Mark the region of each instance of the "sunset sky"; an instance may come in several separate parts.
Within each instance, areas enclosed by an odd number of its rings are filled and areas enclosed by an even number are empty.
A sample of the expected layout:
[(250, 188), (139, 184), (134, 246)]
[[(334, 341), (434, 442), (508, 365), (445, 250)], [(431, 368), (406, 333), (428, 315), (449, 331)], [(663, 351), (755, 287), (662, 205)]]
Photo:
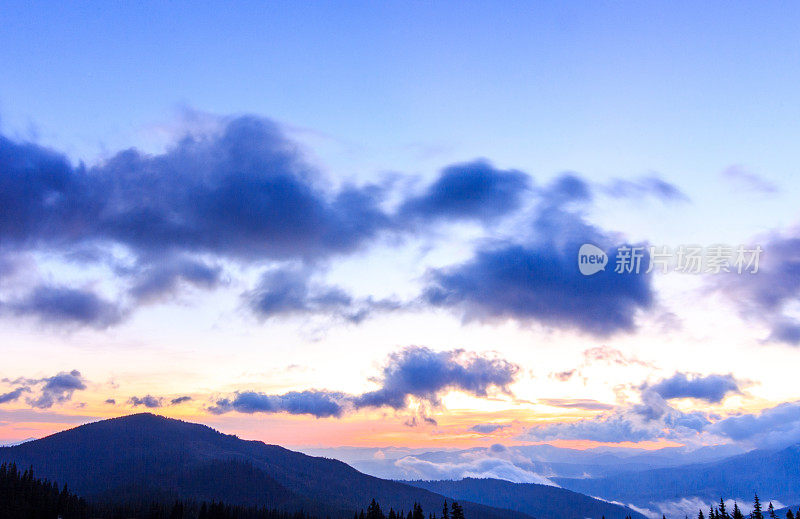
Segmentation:
[[(646, 447), (732, 443), (747, 448), (799, 441), (800, 249), (799, 215), (800, 51), (797, 4), (718, 2), (659, 2), (505, 3), (503, 10), (478, 2), (243, 3), (237, 10), (174, 2), (72, 4), (9, 2), (0, 5), (0, 376), (0, 443), (14, 442), (98, 419), (148, 411), (210, 425), (222, 431), (287, 446), (455, 447), (545, 443), (582, 448), (602, 444)], [(617, 247), (762, 248), (757, 272), (676, 272), (614, 272)], [(591, 242), (610, 254), (607, 270), (585, 277), (578, 270), (578, 247)]]

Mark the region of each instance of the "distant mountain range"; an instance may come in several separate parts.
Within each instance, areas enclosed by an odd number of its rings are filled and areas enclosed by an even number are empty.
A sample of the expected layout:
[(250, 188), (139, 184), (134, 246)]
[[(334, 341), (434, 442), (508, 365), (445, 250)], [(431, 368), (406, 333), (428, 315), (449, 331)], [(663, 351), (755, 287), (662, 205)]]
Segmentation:
[(555, 482), (561, 486), (585, 494), (650, 508), (652, 504), (695, 497), (708, 503), (719, 501), (720, 497), (735, 499), (741, 502), (750, 503), (756, 491), (763, 501), (777, 500), (784, 504), (800, 503), (800, 444), (775, 451), (757, 450), (718, 461), (624, 473), (602, 478), (588, 479), (554, 478)]
[(568, 490), (551, 486), (537, 484), (517, 483), (493, 479), (482, 479), (466, 478), (459, 481), (407, 481), (406, 483), (438, 493), (459, 500), (467, 500), (491, 506), (508, 508), (534, 516), (538, 519), (556, 519), (592, 517), (596, 518), (605, 517), (606, 519), (630, 517), (634, 519), (645, 519), (643, 515), (622, 506), (593, 498)]

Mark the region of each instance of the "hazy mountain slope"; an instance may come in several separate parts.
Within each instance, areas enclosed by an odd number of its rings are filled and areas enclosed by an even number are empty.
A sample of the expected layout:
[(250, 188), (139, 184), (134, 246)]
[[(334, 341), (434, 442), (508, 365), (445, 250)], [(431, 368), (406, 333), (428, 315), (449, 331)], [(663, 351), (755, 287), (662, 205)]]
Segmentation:
[(561, 486), (583, 493), (641, 506), (651, 503), (675, 500), (686, 497), (697, 497), (711, 501), (717, 500), (722, 496), (750, 502), (756, 490), (764, 500), (775, 499), (785, 503), (800, 502), (800, 444), (777, 451), (754, 451), (715, 462), (629, 473), (595, 479), (579, 479), (559, 478), (553, 479)]
[(624, 507), (593, 498), (568, 490), (556, 487), (536, 484), (516, 483), (493, 479), (479, 479), (467, 478), (459, 481), (410, 481), (409, 484), (430, 490), (458, 500), (468, 500), (492, 506), (502, 506), (531, 515), (539, 519), (578, 519), (589, 518), (624, 519), (627, 515), (637, 519), (644, 519), (643, 515)]

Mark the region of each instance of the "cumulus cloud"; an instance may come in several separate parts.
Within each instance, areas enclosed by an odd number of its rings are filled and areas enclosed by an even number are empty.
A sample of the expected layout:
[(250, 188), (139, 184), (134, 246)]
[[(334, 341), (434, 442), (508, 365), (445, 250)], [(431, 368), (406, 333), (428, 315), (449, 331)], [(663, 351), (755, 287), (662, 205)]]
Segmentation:
[(721, 420), (708, 427), (709, 432), (738, 441), (762, 447), (778, 447), (800, 442), (800, 401), (781, 403), (774, 407), (765, 409), (757, 413), (736, 415)]
[(40, 409), (48, 409), (56, 404), (70, 401), (75, 391), (85, 390), (87, 386), (84, 379), (78, 369), (68, 372), (60, 372), (54, 376), (37, 379), (25, 378), (21, 377), (13, 380), (3, 378), (3, 382), (21, 386), (8, 394), (16, 399), (23, 393), (32, 393), (30, 397), (26, 398), (26, 402), (32, 407)]
[[(556, 422), (529, 427), (518, 438), (533, 441), (550, 441), (559, 439), (584, 440), (613, 443), (646, 441), (664, 439), (690, 443), (706, 438), (716, 442), (728, 441), (754, 448), (780, 448), (800, 442), (800, 401), (786, 402), (757, 412), (736, 414), (722, 418), (714, 412), (700, 410), (684, 411), (676, 409), (652, 386), (641, 387), (641, 402), (618, 407), (593, 417), (570, 422)], [(695, 395), (702, 395), (713, 404), (722, 393), (700, 386), (702, 391), (693, 386), (690, 392)], [(667, 385), (661, 388), (668, 397), (674, 389)], [(678, 384), (677, 394), (686, 395), (685, 386)]]
[(109, 241), (125, 245), (141, 255), (171, 252), (206, 252), (236, 258), (314, 257), (353, 249), (384, 225), (385, 218), (376, 205), (378, 200), (374, 187), (346, 187), (329, 194), (315, 182), (316, 172), (306, 164), (300, 152), (271, 121), (251, 116), (226, 120), (219, 132), (201, 136), (188, 136), (160, 155), (148, 155), (129, 149), (92, 168), (72, 167), (63, 156), (34, 145), (23, 145), (0, 139), (3, 177), (3, 239), (10, 246), (24, 247), (42, 243)]
[[(431, 270), (423, 298), (429, 305), (459, 309), (466, 320), (513, 319), (522, 322), (536, 322), (550, 326), (573, 329), (598, 336), (606, 336), (617, 332), (633, 330), (636, 312), (651, 307), (653, 297), (650, 278), (644, 271), (616, 273), (612, 267), (591, 276), (582, 276), (577, 267), (578, 249), (585, 243), (605, 245), (611, 266), (617, 263), (617, 248), (610, 245), (617, 243), (612, 235), (587, 223), (580, 214), (568, 209), (569, 204), (590, 200), (591, 193), (587, 183), (573, 175), (564, 175), (544, 190), (533, 224), (533, 238), (523, 241), (500, 241), (479, 247), (472, 258), (463, 263)], [(648, 264), (646, 256), (641, 264)]]
[(630, 441), (635, 442), (666, 438), (688, 441), (695, 438), (707, 428), (712, 422), (708, 413), (700, 411), (681, 411), (670, 406), (666, 399), (651, 388), (644, 388), (641, 394), (641, 403), (624, 406), (609, 406), (610, 410), (593, 417), (570, 422), (557, 422), (530, 427), (520, 435), (522, 439), (538, 441), (549, 441), (558, 439), (585, 440), (614, 443)]
[(128, 403), (134, 407), (143, 406), (147, 408), (158, 408), (162, 407), (163, 403), (163, 398), (153, 396), (149, 394), (143, 397), (132, 396), (129, 400)]
[(488, 161), (480, 160), (451, 166), (443, 170), (437, 180), (427, 187), (424, 193), (410, 197), (402, 203), (398, 211), (401, 219), (419, 219), (428, 222), (437, 219), (474, 219), (484, 221), (489, 221), (512, 212), (520, 206), (522, 197), (530, 188), (530, 177), (521, 171), (495, 169)]
[[(256, 287), (246, 292), (246, 306), (263, 318), (303, 313), (333, 314), (357, 323), (372, 312), (422, 304), (451, 308), (468, 319), (511, 319), (603, 335), (634, 329), (636, 313), (650, 308), (653, 297), (649, 276), (605, 271), (589, 277), (581, 276), (576, 267), (577, 247), (588, 241), (609, 250), (611, 264), (616, 259), (612, 251), (625, 242), (615, 233), (588, 224), (579, 208), (593, 199), (591, 186), (575, 174), (563, 175), (547, 186), (537, 188), (524, 172), (498, 169), (484, 159), (445, 167), (436, 179), (416, 193), (397, 191), (389, 183), (356, 185), (329, 181), (308, 163), (302, 151), (271, 120), (250, 116), (221, 118), (194, 133), (190, 132), (159, 154), (148, 154), (130, 148), (92, 166), (72, 165), (61, 152), (0, 137), (0, 257), (7, 252), (46, 250), (61, 255), (62, 261), (107, 262), (120, 290), (113, 301), (87, 290), (59, 284), (36, 287), (27, 296), (7, 301), (0, 307), (15, 314), (34, 315), (47, 322), (80, 324), (102, 328), (121, 322), (140, 305), (168, 296), (186, 286), (212, 290), (223, 283), (223, 267), (230, 263), (247, 266), (287, 263), (303, 266), (297, 271), (269, 268)], [(418, 234), (431, 222), (478, 221), (488, 223), (510, 214), (528, 220), (518, 239), (482, 243), (468, 261), (431, 270), (423, 294), (412, 302), (353, 298), (340, 288), (311, 281), (313, 271), (333, 257), (355, 253), (381, 236)], [(655, 193), (663, 198), (679, 198), (679, 190), (654, 176), (635, 181), (619, 181), (615, 191)], [(119, 250), (128, 263), (121, 267), (111, 259)]]
[[(307, 261), (350, 252), (392, 225), (391, 218), (378, 207), (383, 190), (375, 185), (328, 188), (298, 150), (271, 121), (251, 116), (222, 120), (219, 131), (185, 137), (162, 154), (150, 155), (128, 149), (93, 167), (72, 166), (63, 155), (33, 144), (21, 144), (0, 136), (0, 252), (44, 249), (87, 261), (108, 256), (101, 253), (75, 256), (75, 250), (104, 250), (119, 245), (135, 258), (138, 267), (114, 273), (132, 284), (129, 295), (136, 301), (147, 301), (171, 291), (182, 282), (211, 289), (219, 283), (220, 269), (196, 259), (199, 254), (245, 262), (292, 258)], [(75, 322), (101, 327), (120, 321), (123, 312), (94, 294), (64, 287), (42, 287), (32, 292), (27, 298), (4, 305), (18, 313), (30, 313), (55, 322)]]
[[(418, 194), (402, 194), (396, 210), (389, 212), (381, 207), (388, 187), (375, 184), (358, 186), (344, 183), (335, 188), (307, 161), (297, 146), (271, 120), (250, 116), (219, 118), (199, 132), (190, 132), (162, 153), (150, 155), (129, 148), (94, 166), (73, 166), (62, 153), (32, 144), (0, 137), (0, 253), (47, 249), (71, 261), (106, 262), (115, 246), (133, 258), (134, 267), (112, 265), (112, 272), (127, 286), (128, 310), (171, 293), (185, 284), (210, 289), (220, 285), (221, 269), (215, 262), (227, 260), (244, 263), (291, 260), (309, 264), (335, 255), (350, 254), (383, 232), (415, 233), (425, 223), (435, 220), (490, 220), (516, 210), (531, 181), (523, 172), (498, 170), (484, 160), (445, 167), (438, 178)], [(102, 328), (117, 323), (131, 312), (91, 292), (59, 285), (38, 287), (25, 297), (1, 305), (17, 314), (31, 314), (49, 322), (83, 324)], [(253, 307), (262, 311), (325, 312), (340, 305), (351, 319), (360, 320), (370, 309), (394, 306), (392, 301), (354, 301), (337, 288), (310, 294), (304, 302), (295, 298), (273, 301), (269, 275), (254, 292)]]
[(437, 480), (460, 480), (464, 478), (487, 478), (500, 479), (517, 483), (533, 483), (557, 486), (547, 478), (538, 474), (526, 470), (516, 465), (510, 461), (489, 456), (461, 463), (433, 462), (421, 459), (414, 456), (407, 456), (396, 461), (395, 465), (406, 472), (408, 479)]
[[(536, 215), (524, 239), (481, 245), (470, 261), (430, 271), (428, 286), (417, 303), (453, 308), (469, 319), (514, 319), (605, 335), (634, 328), (634, 315), (652, 304), (649, 276), (603, 273), (583, 278), (575, 269), (576, 247), (587, 241), (609, 247), (622, 244), (614, 234), (588, 224), (572, 206), (592, 201), (591, 187), (576, 175), (564, 175), (544, 188), (535, 188), (530, 177), (521, 171), (497, 169), (485, 160), (450, 165), (418, 193), (391, 193), (389, 185), (327, 182), (272, 120), (256, 117), (221, 118), (182, 138), (162, 153), (146, 154), (134, 149), (125, 150), (94, 166), (72, 165), (62, 153), (0, 136), (0, 252), (47, 249), (73, 261), (108, 261), (111, 249), (122, 249), (134, 265), (111, 269), (126, 288), (122, 290), (114, 303), (92, 292), (60, 285), (39, 287), (22, 299), (6, 302), (2, 307), (57, 323), (76, 323), (103, 328), (119, 322), (140, 305), (164, 297), (187, 285), (210, 290), (222, 284), (222, 264), (227, 261), (248, 265), (290, 261), (308, 267), (335, 256), (354, 253), (384, 233), (415, 234), (432, 221), (491, 221), (524, 210), (523, 200), (535, 200)], [(309, 281), (310, 273), (269, 269), (256, 287), (245, 294), (248, 307), (262, 317), (303, 313), (330, 313), (358, 322), (373, 311), (397, 309), (406, 305), (390, 300), (355, 299), (339, 288)], [(655, 177), (619, 184), (617, 191), (645, 190), (666, 197), (678, 197), (677, 188)], [(388, 199), (398, 200), (391, 210), (385, 206)]]
[(342, 393), (331, 392), (319, 390), (294, 391), (279, 395), (271, 395), (249, 391), (239, 392), (232, 398), (218, 400), (215, 405), (208, 409), (214, 414), (221, 414), (231, 411), (249, 414), (258, 413), (276, 413), (285, 412), (291, 414), (309, 414), (318, 418), (329, 417), (338, 417), (342, 415), (345, 404), (351, 398)]
[(124, 317), (124, 311), (117, 304), (107, 300), (91, 291), (76, 289), (60, 286), (43, 285), (36, 288), (30, 293), (19, 299), (6, 302), (0, 308), (8, 310), (17, 315), (32, 316), (45, 323), (86, 325), (98, 328), (105, 328), (118, 322)]
[(731, 374), (724, 375), (712, 374), (707, 376), (693, 375), (679, 372), (669, 378), (664, 379), (648, 387), (665, 399), (686, 398), (691, 398), (704, 400), (710, 403), (719, 403), (730, 393), (740, 393), (739, 384)]
[[(380, 385), (379, 389), (355, 395), (323, 390), (294, 391), (283, 394), (267, 394), (251, 391), (238, 392), (232, 397), (219, 399), (208, 410), (216, 415), (232, 411), (247, 413), (275, 413), (308, 414), (318, 417), (338, 417), (346, 412), (369, 407), (388, 407), (398, 410), (405, 409), (412, 398), (431, 406), (440, 406), (440, 396), (451, 390), (457, 390), (480, 397), (487, 396), (491, 389), (507, 393), (519, 369), (516, 365), (505, 360), (471, 353), (460, 350), (437, 352), (425, 347), (408, 347), (390, 355), (381, 375), (375, 381)], [(426, 415), (419, 419), (430, 420)]]
[(0, 394), (0, 404), (11, 402), (18, 400), (25, 392), (30, 392), (30, 389), (26, 387), (19, 387), (11, 391)]
[(478, 478), (495, 478), (520, 483), (533, 483), (557, 486), (551, 480), (537, 472), (531, 458), (516, 448), (510, 448), (500, 444), (495, 444), (488, 448), (480, 448), (458, 451), (443, 451), (404, 456), (394, 461), (394, 468), (399, 471), (404, 479), (443, 480), (458, 480), (469, 477)]
[(410, 396), (438, 406), (440, 394), (450, 390), (459, 390), (477, 396), (486, 396), (491, 387), (507, 393), (519, 369), (518, 366), (503, 359), (493, 358), (459, 350), (437, 352), (425, 347), (408, 347), (398, 352), (391, 354), (379, 380), (380, 389), (362, 394), (354, 400), (357, 407), (373, 407), (388, 406), (397, 409), (405, 407)]

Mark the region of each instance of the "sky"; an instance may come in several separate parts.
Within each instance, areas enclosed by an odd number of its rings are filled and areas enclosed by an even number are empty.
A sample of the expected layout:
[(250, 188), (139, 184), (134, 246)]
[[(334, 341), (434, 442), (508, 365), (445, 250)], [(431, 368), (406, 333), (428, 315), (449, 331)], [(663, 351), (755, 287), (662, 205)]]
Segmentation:
[[(146, 411), (207, 424), (229, 433), (292, 447), (359, 447), (446, 448), (547, 443), (578, 448), (606, 445), (647, 448), (731, 444), (745, 449), (800, 442), (800, 399), (795, 382), (800, 338), (800, 231), (797, 226), (800, 46), (798, 6), (779, 2), (603, 2), (581, 3), (376, 2), (253, 3), (11, 3), (0, 8), (0, 443), (36, 438), (88, 421)], [(595, 245), (606, 267), (586, 276), (579, 267), (582, 244)], [(699, 272), (680, 271), (682, 254), (695, 247), (704, 254)], [(759, 261), (738, 273), (734, 259), (740, 249)], [(625, 249), (641, 254), (642, 270), (625, 269)], [(658, 251), (667, 252), (666, 272), (648, 267)]]

